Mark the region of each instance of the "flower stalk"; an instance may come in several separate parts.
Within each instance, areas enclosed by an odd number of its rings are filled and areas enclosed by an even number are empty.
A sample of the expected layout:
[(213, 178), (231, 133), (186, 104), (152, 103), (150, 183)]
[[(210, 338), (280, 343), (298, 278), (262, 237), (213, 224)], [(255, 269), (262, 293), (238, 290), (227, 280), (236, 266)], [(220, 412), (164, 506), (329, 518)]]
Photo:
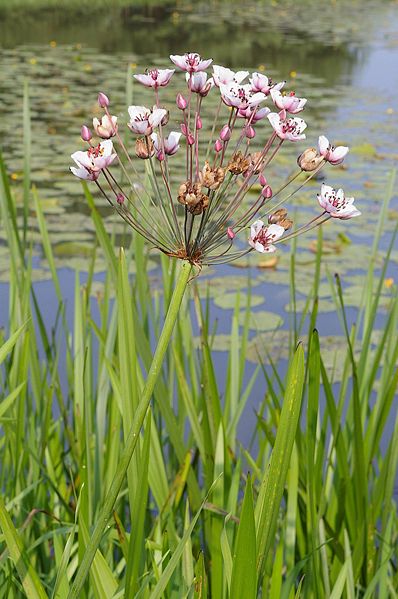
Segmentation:
[(78, 599), (88, 574), (95, 555), (107, 526), (116, 502), (139, 438), (140, 431), (144, 421), (157, 380), (160, 374), (165, 353), (169, 344), (184, 294), (188, 284), (192, 270), (192, 266), (188, 261), (183, 261), (178, 276), (159, 340), (153, 358), (142, 395), (134, 415), (134, 419), (129, 433), (126, 440), (124, 449), (119, 459), (118, 465), (103, 505), (97, 518), (96, 523), (67, 599)]

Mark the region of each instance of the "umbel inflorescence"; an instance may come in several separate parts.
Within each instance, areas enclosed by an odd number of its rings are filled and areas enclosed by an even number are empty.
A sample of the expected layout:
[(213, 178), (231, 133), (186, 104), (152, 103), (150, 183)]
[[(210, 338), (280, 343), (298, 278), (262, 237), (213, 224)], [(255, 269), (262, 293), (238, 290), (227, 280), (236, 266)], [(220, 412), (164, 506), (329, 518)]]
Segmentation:
[[(213, 60), (203, 60), (196, 52), (170, 56), (176, 68), (185, 73), (184, 89), (177, 93), (175, 111), (173, 115), (162, 105), (162, 89), (176, 79), (175, 69), (150, 69), (144, 74), (135, 75), (136, 80), (153, 91), (153, 107), (130, 106), (128, 127), (135, 138), (134, 157), (131, 152), (132, 142), (123, 141), (116, 116), (111, 115), (109, 98), (101, 92), (98, 97), (99, 105), (105, 110), (102, 119), (93, 118), (93, 127), (101, 142), (94, 144), (90, 128), (83, 126), (81, 132), (82, 139), (89, 144), (88, 150), (75, 152), (72, 157), (77, 166), (70, 169), (79, 178), (93, 181), (109, 203), (132, 228), (165, 254), (188, 261), (199, 266), (232, 261), (251, 251), (275, 252), (275, 244), (310, 230), (331, 218), (348, 219), (361, 213), (353, 206), (354, 198), (345, 197), (344, 192), (323, 184), (317, 198), (322, 211), (295, 230), (286, 210), (281, 205), (303, 187), (302, 183), (294, 188), (294, 181), (302, 171), (307, 173), (306, 182), (328, 163), (333, 165), (342, 163), (348, 151), (345, 146), (333, 147), (325, 136), (319, 136), (318, 149), (308, 148), (298, 158), (299, 171), (278, 190), (273, 190), (267, 178), (267, 168), (285, 142), (295, 142), (305, 139), (306, 122), (297, 116), (305, 107), (307, 100), (284, 90), (285, 82), (275, 83), (262, 73), (235, 72), (222, 66), (212, 65), (212, 77), (206, 73)], [(219, 102), (211, 123), (204, 123), (203, 105), (209, 94), (219, 94)], [(117, 178), (110, 167), (118, 160), (122, 174)]]

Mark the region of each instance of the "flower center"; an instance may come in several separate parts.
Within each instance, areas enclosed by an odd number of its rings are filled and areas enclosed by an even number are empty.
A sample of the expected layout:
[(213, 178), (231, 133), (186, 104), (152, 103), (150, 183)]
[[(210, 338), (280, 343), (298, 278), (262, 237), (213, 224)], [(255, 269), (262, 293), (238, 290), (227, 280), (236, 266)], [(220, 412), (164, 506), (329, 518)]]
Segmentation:
[(283, 133), (287, 133), (298, 134), (301, 132), (300, 124), (294, 119), (293, 118), (289, 118), (289, 119), (282, 121), (282, 129)]
[(94, 147), (90, 147), (88, 150), (88, 154), (91, 159), (102, 157), (104, 153), (104, 149), (99, 143), (98, 146)]
[(189, 53), (191, 54), (186, 54), (186, 59), (187, 63), (190, 67), (194, 67), (198, 65), (200, 61), (200, 57), (199, 54), (195, 53)]
[(267, 227), (263, 227), (254, 238), (253, 241), (254, 243), (258, 242), (264, 247), (271, 244), (274, 239), (276, 238), (276, 234), (274, 233), (269, 233)]
[(156, 69), (153, 69), (149, 70), (148, 74), (150, 75), (152, 79), (156, 81), (159, 75), (159, 70), (155, 68)]

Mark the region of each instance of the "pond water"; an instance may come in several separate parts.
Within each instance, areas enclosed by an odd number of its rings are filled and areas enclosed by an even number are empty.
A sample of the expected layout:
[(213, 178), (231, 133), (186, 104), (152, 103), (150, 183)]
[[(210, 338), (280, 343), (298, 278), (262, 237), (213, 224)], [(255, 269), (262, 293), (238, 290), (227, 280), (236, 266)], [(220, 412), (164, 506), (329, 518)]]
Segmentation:
[[(339, 346), (335, 336), (341, 333), (325, 272), (340, 272), (346, 291), (346, 303), (353, 319), (362, 291), (362, 282), (368, 266), (369, 250), (388, 179), (398, 157), (398, 3), (388, 1), (326, 2), (321, 5), (311, 0), (302, 3), (284, 2), (181, 3), (159, 7), (99, 10), (90, 14), (54, 9), (38, 13), (0, 9), (0, 122), (2, 145), (12, 184), (20, 201), (23, 165), (22, 124), (22, 97), (24, 81), (29, 80), (32, 127), (32, 182), (38, 187), (55, 251), (66, 303), (73, 305), (73, 268), (85, 272), (88, 266), (87, 253), (93, 244), (94, 233), (80, 185), (69, 173), (70, 154), (81, 147), (80, 126), (96, 113), (96, 96), (99, 88), (110, 94), (121, 118), (125, 119), (126, 79), (150, 66), (168, 65), (168, 54), (193, 50), (235, 69), (260, 70), (276, 79), (287, 79), (287, 87), (308, 98), (305, 118), (308, 124), (307, 142), (282, 152), (269, 171), (269, 179), (275, 187), (295, 170), (295, 157), (308, 146), (315, 145), (321, 132), (335, 142), (351, 146), (345, 165), (327, 170), (327, 183), (344, 188), (348, 195), (354, 195), (362, 216), (349, 222), (330, 222), (323, 232), (330, 251), (325, 254), (321, 290), (319, 328), (325, 344), (331, 341), (330, 362), (332, 366)], [(247, 288), (249, 275), (260, 314), (252, 319), (253, 336), (278, 326), (287, 330), (289, 295), (289, 251), (287, 247), (278, 252), (276, 268), (258, 269), (259, 256), (252, 256), (243, 264), (219, 267), (206, 275), (218, 278), (211, 290), (220, 336), (215, 346), (225, 350), (223, 333), (229, 332), (233, 299), (229, 294)], [(38, 296), (48, 307), (49, 327), (54, 322), (56, 310), (49, 272), (43, 259), (36, 219), (32, 212), (30, 221), (35, 257), (35, 277)], [(304, 302), (313, 274), (313, 236), (298, 238), (296, 276), (300, 305)], [(318, 179), (297, 195), (294, 204), (294, 217), (299, 223), (317, 204)], [(0, 244), (0, 326), (7, 322), (8, 256)], [(384, 248), (398, 218), (397, 194), (392, 199), (383, 242)], [(104, 218), (109, 231), (123, 232), (123, 226), (117, 216), (104, 209)], [(130, 90), (136, 103), (145, 103), (145, 89), (135, 86)], [(397, 281), (398, 250), (394, 250), (389, 275)], [(99, 287), (105, 262), (100, 255), (97, 264)], [(254, 341), (247, 359), (256, 361), (256, 346)], [(206, 271), (199, 285), (205, 288)], [(386, 302), (391, 291), (385, 287)], [(281, 350), (287, 343), (277, 342)], [(260, 386), (254, 396), (261, 397)], [(236, 266), (248, 266), (240, 271)]]

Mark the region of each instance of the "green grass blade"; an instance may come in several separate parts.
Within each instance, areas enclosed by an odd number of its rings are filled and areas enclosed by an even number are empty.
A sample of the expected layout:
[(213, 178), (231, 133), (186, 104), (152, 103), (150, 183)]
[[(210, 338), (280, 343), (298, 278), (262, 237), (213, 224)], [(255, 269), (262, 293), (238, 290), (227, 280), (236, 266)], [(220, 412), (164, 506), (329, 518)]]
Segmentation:
[(25, 550), (21, 539), (4, 504), (3, 498), (0, 496), (0, 526), (3, 532), (5, 541), (11, 558), (17, 570), (23, 587), (26, 594), (27, 599), (47, 599), (47, 595), (37, 574), (30, 562)]
[(255, 599), (257, 592), (256, 559), (256, 536), (251, 477), (248, 475), (239, 526), (235, 543), (232, 574), (230, 599), (241, 599), (243, 596), (246, 599)]
[(256, 508), (257, 538), (258, 545), (257, 554), (257, 573), (261, 574), (264, 564), (269, 559), (275, 538), (275, 533), (281, 500), (288, 470), (300, 413), (304, 380), (304, 354), (301, 343), (297, 349), (289, 368), (286, 389), (276, 438), (268, 470), (264, 475)]

